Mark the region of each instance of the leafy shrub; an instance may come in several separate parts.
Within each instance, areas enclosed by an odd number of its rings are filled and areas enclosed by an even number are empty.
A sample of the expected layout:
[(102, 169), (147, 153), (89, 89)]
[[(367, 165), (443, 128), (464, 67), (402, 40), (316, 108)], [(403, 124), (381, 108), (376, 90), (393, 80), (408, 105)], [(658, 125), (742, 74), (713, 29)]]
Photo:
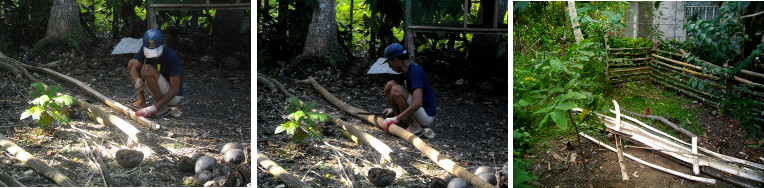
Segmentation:
[(31, 117), (36, 120), (38, 120), (38, 128), (48, 129), (48, 126), (55, 120), (59, 123), (65, 125), (69, 124), (68, 112), (65, 112), (65, 108), (73, 103), (73, 98), (65, 95), (57, 95), (57, 93), (63, 89), (57, 86), (48, 86), (40, 82), (30, 84), (37, 90), (30, 91), (30, 95), (35, 99), (32, 102), (33, 106), (22, 113), (20, 119), (24, 119)]
[(313, 102), (308, 102), (302, 107), (301, 102), (298, 98), (289, 98), (286, 100), (290, 103), (285, 108), (289, 114), (288, 117), (289, 121), (282, 124), (276, 128), (275, 133), (276, 134), (286, 131), (288, 135), (292, 135), (292, 140), (294, 143), (298, 143), (305, 139), (309, 135), (313, 138), (319, 140), (323, 140), (323, 135), (318, 130), (319, 124), (324, 122), (328, 119), (328, 115), (318, 112), (313, 112), (315, 105)]

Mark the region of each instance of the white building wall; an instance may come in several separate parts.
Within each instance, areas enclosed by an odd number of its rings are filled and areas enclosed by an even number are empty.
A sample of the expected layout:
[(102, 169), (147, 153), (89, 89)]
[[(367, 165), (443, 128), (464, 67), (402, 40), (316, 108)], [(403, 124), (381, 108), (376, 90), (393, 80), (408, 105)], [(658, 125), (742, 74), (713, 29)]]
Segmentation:
[(668, 40), (675, 39), (679, 41), (686, 41), (686, 32), (683, 28), (684, 23), (686, 22), (685, 15), (685, 2), (675, 1), (664, 1), (660, 5), (656, 14), (653, 18), (653, 24), (657, 25), (658, 31), (662, 32), (661, 38), (664, 40)]

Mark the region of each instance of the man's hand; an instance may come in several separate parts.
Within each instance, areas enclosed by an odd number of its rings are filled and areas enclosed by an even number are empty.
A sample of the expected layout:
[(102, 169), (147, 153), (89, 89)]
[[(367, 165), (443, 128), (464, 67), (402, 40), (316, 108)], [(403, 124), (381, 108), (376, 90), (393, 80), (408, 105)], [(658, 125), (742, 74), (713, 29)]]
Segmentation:
[(143, 80), (141, 78), (137, 78), (135, 82), (134, 87), (139, 90), (142, 89), (143, 85)]
[(393, 112), (392, 108), (388, 108), (386, 109), (381, 113), (385, 115), (385, 117), (390, 117), (394, 115)]
[(386, 132), (390, 132), (388, 130), (388, 127), (392, 124), (398, 123), (398, 121), (397, 117), (392, 117), (390, 118), (386, 118), (384, 122), (384, 126), (382, 127)]
[(155, 113), (156, 111), (156, 107), (153, 105), (146, 107), (135, 112), (135, 116), (143, 117), (147, 117)]

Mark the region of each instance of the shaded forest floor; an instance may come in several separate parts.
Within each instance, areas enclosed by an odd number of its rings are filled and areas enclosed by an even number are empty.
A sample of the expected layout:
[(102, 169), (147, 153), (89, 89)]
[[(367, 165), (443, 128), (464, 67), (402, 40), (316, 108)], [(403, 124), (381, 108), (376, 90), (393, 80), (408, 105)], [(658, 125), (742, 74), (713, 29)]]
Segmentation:
[[(126, 169), (119, 166), (112, 157), (115, 151), (121, 148), (127, 148), (127, 136), (112, 125), (104, 126), (90, 119), (85, 109), (77, 106), (71, 108), (71, 127), (58, 125), (51, 134), (39, 134), (36, 122), (30, 119), (19, 120), (20, 114), (31, 106), (29, 92), (33, 89), (28, 81), (10, 77), (4, 72), (0, 78), (0, 133), (7, 136), (17, 144), (50, 166), (57, 169), (74, 181), (79, 186), (105, 186), (99, 171), (88, 158), (88, 147), (92, 148), (101, 146), (112, 155), (103, 154), (103, 161), (112, 180), (111, 186), (131, 187), (156, 186), (189, 186), (183, 182), (194, 174), (179, 171), (176, 164), (179, 157), (197, 152), (222, 160), (220, 150), (225, 143), (232, 142), (242, 143), (246, 146), (247, 160), (232, 167), (244, 176), (244, 187), (250, 182), (251, 171), (249, 156), (251, 137), (251, 75), (249, 67), (238, 69), (225, 69), (221, 66), (201, 61), (199, 57), (181, 56), (181, 63), (185, 85), (185, 94), (178, 107), (183, 113), (181, 117), (149, 118), (163, 127), (159, 130), (155, 131), (143, 126), (118, 112), (72, 85), (43, 73), (29, 72), (46, 84), (61, 86), (65, 89), (62, 93), (84, 100), (129, 122), (143, 133), (139, 138), (142, 147), (131, 146), (130, 149), (141, 149), (146, 153), (150, 153), (138, 167)], [(59, 55), (59, 66), (51, 69), (78, 79), (108, 97), (128, 107), (137, 99), (128, 77), (126, 69), (127, 61), (135, 55), (108, 55), (115, 44), (106, 42), (84, 57), (65, 54)], [(27, 186), (44, 187), (56, 186), (55, 182), (34, 171), (14, 158), (6, 150), (0, 150), (0, 168), (9, 173)], [(31, 66), (50, 62), (26, 62)]]
[[(340, 166), (347, 163), (339, 164), (331, 146), (338, 147), (344, 157), (355, 164), (359, 168), (351, 167), (355, 182), (364, 187), (374, 187), (366, 178), (368, 169), (375, 167), (387, 168), (396, 172), (396, 179), (391, 186), (408, 187), (428, 187), (433, 178), (438, 177), (447, 181), (453, 177), (424, 155), (411, 144), (368, 123), (347, 114), (330, 104), (308, 84), (295, 84), (292, 79), (305, 79), (306, 77), (292, 78), (280, 77), (276, 71), (262, 72), (267, 76), (278, 80), (292, 93), (304, 101), (311, 101), (318, 104), (318, 110), (340, 118), (354, 125), (361, 130), (379, 139), (397, 152), (391, 157), (394, 162), (380, 165), (380, 155), (366, 143), (357, 144), (344, 137), (339, 133), (337, 125), (328, 122), (324, 129), (325, 143), (308, 138), (302, 144), (296, 145), (292, 144), (290, 135), (284, 133), (274, 134), (276, 127), (285, 122), (287, 113), (283, 108), (288, 104), (282, 93), (273, 93), (263, 86), (257, 88), (257, 148), (299, 179), (313, 187), (348, 187), (340, 177)], [(490, 166), (498, 170), (507, 165), (508, 159), (508, 107), (506, 95), (500, 96), (478, 94), (472, 89), (452, 83), (432, 82), (438, 107), (438, 114), (432, 129), (436, 135), (434, 139), (422, 139), (432, 147), (473, 173), (478, 166)], [(342, 75), (319, 71), (314, 74), (318, 83), (324, 86), (337, 97), (350, 105), (375, 113), (380, 112), (389, 105), (383, 95), (383, 87), (387, 77), (383, 75), (366, 75), (367, 67), (358, 69)], [(278, 187), (284, 184), (267, 173), (262, 167), (258, 167), (257, 172), (258, 180), (257, 185), (263, 187)]]
[[(578, 153), (576, 138), (571, 136), (561, 136), (557, 138), (551, 138), (548, 142), (532, 146), (533, 154), (523, 157), (529, 160), (531, 164), (526, 168), (539, 178), (537, 182), (547, 187), (589, 187), (589, 179), (594, 187), (735, 187), (735, 185), (718, 179), (716, 184), (712, 185), (693, 181), (663, 172), (637, 162), (628, 158), (624, 159), (630, 180), (625, 182), (621, 180), (621, 173), (616, 153), (586, 139), (582, 138), (584, 153), (583, 157), (586, 161), (586, 166), (582, 165), (580, 153), (576, 164), (568, 162), (572, 153)], [(735, 119), (727, 115), (718, 116), (713, 113), (714, 107), (695, 101), (688, 97), (676, 94), (670, 89), (652, 85), (647, 82), (642, 82), (635, 87), (631, 86), (616, 86), (615, 91), (608, 97), (618, 101), (621, 107), (640, 113), (644, 107), (652, 108), (653, 114), (670, 118), (675, 123), (690, 130), (697, 129), (696, 133), (699, 137), (699, 146), (730, 156), (762, 164), (764, 153), (764, 143), (760, 140), (745, 137), (743, 129)], [(654, 164), (687, 174), (692, 174), (692, 168), (662, 155), (655, 151), (631, 148), (625, 148), (624, 152)], [(679, 136), (661, 122), (639, 118), (640, 120), (680, 139), (690, 141), (687, 137)], [(588, 134), (614, 147), (614, 143), (601, 134), (595, 132)], [(671, 109), (662, 105), (672, 105), (682, 112), (678, 114), (672, 111), (664, 112), (655, 109)], [(556, 160), (552, 153), (560, 155), (565, 161)], [(744, 180), (754, 186), (764, 186), (750, 180)], [(634, 142), (625, 142), (624, 145), (643, 146)], [(700, 177), (716, 179), (701, 173)], [(683, 113), (689, 114), (689, 118), (683, 117)], [(610, 113), (605, 115), (611, 116), (614, 114)], [(569, 143), (574, 145), (569, 147)]]

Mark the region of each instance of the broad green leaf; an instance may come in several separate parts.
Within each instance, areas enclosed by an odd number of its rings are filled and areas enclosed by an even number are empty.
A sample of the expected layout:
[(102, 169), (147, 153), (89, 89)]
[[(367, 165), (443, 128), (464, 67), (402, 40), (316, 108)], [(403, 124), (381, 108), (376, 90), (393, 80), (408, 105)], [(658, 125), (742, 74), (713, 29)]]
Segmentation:
[(560, 103), (555, 107), (555, 109), (560, 110), (569, 110), (577, 107), (577, 106), (574, 102), (570, 101), (566, 102)]
[(558, 127), (564, 131), (566, 131), (568, 127), (568, 120), (566, 116), (564, 111), (560, 110), (555, 110), (550, 114), (552, 119)]
[(46, 113), (44, 113), (38, 121), (38, 127), (45, 127), (51, 124), (53, 120), (53, 117), (50, 115)]
[(538, 129), (542, 128), (542, 126), (546, 123), (550, 116), (550, 114), (546, 114), (542, 120), (538, 125)]
[(58, 122), (63, 125), (68, 125), (69, 123), (69, 119), (65, 114), (58, 112), (60, 111), (55, 111), (53, 115), (54, 119)]
[(36, 83), (32, 83), (31, 86), (35, 88), (40, 92), (43, 93), (41, 92), (45, 92), (45, 85), (43, 83), (39, 82), (34, 82)]
[(288, 134), (292, 135), (294, 134), (296, 129), (297, 129), (299, 125), (295, 122), (293, 121), (289, 121), (285, 123), (286, 125), (286, 130)]
[(44, 110), (44, 108), (42, 107), (37, 106), (33, 106), (32, 109), (34, 109), (34, 113), (32, 113), (33, 120), (34, 119), (39, 120), (41, 117)]
[(519, 100), (517, 104), (522, 107), (524, 107), (532, 105), (533, 104), (525, 100), (520, 99), (522, 100)]
[(294, 106), (290, 105), (289, 105), (285, 107), (285, 111), (286, 109), (287, 113), (291, 113), (290, 114), (295, 112), (298, 111), (298, 108)]
[(299, 110), (295, 112), (290, 114), (289, 117), (289, 119), (299, 121), (304, 115), (305, 117), (305, 113), (301, 110)]
[(553, 104), (549, 104), (548, 106), (533, 113), (536, 114), (543, 113), (547, 113), (551, 110), (555, 108), (554, 107), (557, 105)]
[(35, 99), (40, 98), (38, 97), (42, 96), (42, 93), (38, 91), (30, 91), (30, 96)]
[(300, 106), (301, 108), (300, 101), (300, 100), (294, 97), (290, 98), (288, 98), (287, 101), (294, 105), (294, 106), (299, 108)]
[(312, 127), (309, 127), (308, 130), (308, 134), (313, 138), (320, 141), (323, 140), (323, 136), (320, 132), (316, 130)]
[(317, 120), (321, 122), (324, 122), (329, 119), (328, 115), (323, 113), (317, 112), (308, 112), (307, 115), (312, 119)]
[(302, 111), (306, 112), (310, 112), (314, 109), (315, 103), (308, 101), (310, 102), (306, 102), (305, 105), (306, 106), (302, 108)]
[(20, 119), (18, 120), (22, 120), (25, 119), (29, 117), (33, 114), (34, 114), (35, 111), (34, 110), (35, 107), (31, 107), (33, 108), (28, 109), (24, 112), (22, 113)]
[(550, 60), (549, 63), (550, 61), (550, 66), (551, 66), (553, 70), (558, 70), (562, 69), (562, 64), (560, 60), (555, 58), (555, 59)]
[(295, 133), (294, 135), (293, 133), (292, 141), (295, 143), (301, 142), (303, 140), (308, 136), (308, 133), (307, 133), (301, 129), (298, 129)]
[(278, 134), (286, 130), (287, 130), (288, 125), (285, 123), (283, 124), (279, 124), (281, 125), (277, 127), (274, 133), (274, 134)]
[(703, 91), (704, 87), (705, 84), (702, 82), (701, 82), (698, 87), (699, 89), (699, 90)]
[(54, 98), (57, 94), (58, 90), (59, 92), (61, 88), (57, 86), (49, 86), (49, 91), (47, 91), (47, 95), (51, 98)]
[(523, 183), (525, 182), (533, 180), (536, 178), (534, 175), (529, 172), (525, 171), (525, 170), (518, 167), (518, 165), (513, 165), (513, 187), (518, 188), (518, 187), (522, 188), (527, 187), (533, 187)]
[(594, 52), (588, 51), (578, 51), (584, 55), (589, 56), (593, 56), (594, 54)]
[(513, 138), (518, 138), (523, 136), (524, 135), (520, 133), (515, 130), (513, 130)]
[[(584, 68), (584, 65), (579, 63), (575, 63), (571, 65), (571, 66), (575, 68), (582, 69)], [(585, 61), (589, 61), (587, 57), (586, 60), (582, 60)]]
[(561, 92), (565, 91), (564, 90), (564, 88), (559, 86), (556, 86), (550, 90), (549, 93), (551, 94)]
[(61, 95), (62, 96), (57, 96), (53, 98), (54, 100), (63, 104), (67, 106), (71, 106), (73, 104), (74, 100), (71, 96)]
[(55, 110), (53, 111), (57, 111), (62, 110), (62, 108), (58, 103), (54, 102), (50, 102), (49, 105), (50, 109)]
[(316, 120), (309, 120), (305, 121), (299, 121), (305, 123), (310, 126), (314, 126), (317, 125), (315, 121)]
[(564, 88), (570, 88), (575, 85), (575, 84), (577, 81), (577, 79), (575, 78), (573, 79), (572, 79), (565, 84)]

